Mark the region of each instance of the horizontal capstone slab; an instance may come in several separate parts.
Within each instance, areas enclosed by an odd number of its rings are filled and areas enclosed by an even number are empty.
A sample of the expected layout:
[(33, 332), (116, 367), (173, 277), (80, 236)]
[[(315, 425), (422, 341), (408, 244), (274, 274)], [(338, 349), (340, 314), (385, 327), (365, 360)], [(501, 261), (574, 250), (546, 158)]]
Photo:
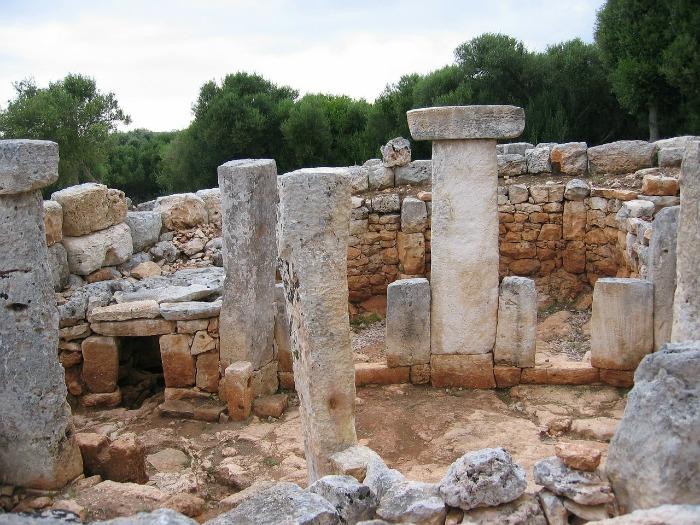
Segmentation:
[(20, 139), (18, 140), (0, 140), (0, 195), (15, 194), (36, 190), (52, 184), (58, 179), (58, 169), (59, 155), (57, 143), (49, 141)]
[(504, 105), (476, 105), (472, 106), (449, 106), (415, 109), (407, 112), (408, 123), (413, 140), (448, 140), (471, 139), (505, 139), (518, 137), (524, 131), (525, 121), (524, 110), (520, 107)]

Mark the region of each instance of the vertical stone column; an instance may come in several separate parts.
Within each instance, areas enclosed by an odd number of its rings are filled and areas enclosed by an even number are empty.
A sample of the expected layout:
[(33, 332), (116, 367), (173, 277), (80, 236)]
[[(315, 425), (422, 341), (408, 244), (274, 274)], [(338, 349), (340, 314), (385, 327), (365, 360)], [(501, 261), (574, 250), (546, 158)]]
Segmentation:
[(427, 279), (422, 278), (396, 280), (387, 287), (386, 338), (386, 359), (388, 367), (409, 366), (430, 363), (430, 285)]
[(351, 201), (349, 175), (346, 169), (320, 168), (300, 170), (283, 175), (278, 179), (279, 197), (277, 234), (280, 272), (284, 287), (291, 332), (291, 344), (296, 390), (299, 396), (309, 477), (310, 482), (333, 472), (329, 457), (333, 454), (356, 444), (354, 417), (355, 387), (348, 314), (347, 255)]
[(247, 361), (251, 363), (254, 370), (258, 371), (273, 360), (275, 262), (276, 258), (275, 233), (275, 208), (277, 200), (277, 173), (275, 161), (267, 159), (254, 160), (246, 159), (229, 161), (218, 168), (218, 179), (221, 195), (223, 258), (226, 275), (222, 305), (219, 322), (221, 364), (224, 369), (234, 362)]
[(46, 245), (41, 188), (55, 182), (58, 176), (58, 146), (54, 142), (25, 140), (1, 140), (0, 145), (0, 293), (0, 483), (43, 489), (59, 488), (82, 473), (82, 458), (73, 437), (63, 368), (58, 362), (58, 317)]
[(484, 354), (492, 352), (496, 336), (498, 297), (498, 265), (499, 261), (498, 238), (496, 140), (516, 137), (524, 130), (524, 110), (511, 106), (459, 106), (418, 109), (407, 112), (409, 127), (414, 140), (433, 140), (431, 275), (432, 304), (431, 309), (431, 353), (436, 354)]
[(537, 319), (537, 291), (533, 280), (525, 277), (509, 276), (502, 280), (499, 300), (497, 334), (494, 353), (494, 363), (523, 368), (535, 366)]
[(700, 142), (691, 142), (686, 148), (681, 168), (680, 185), (680, 214), (677, 237), (677, 273), (671, 341), (681, 341), (700, 340), (700, 150)]

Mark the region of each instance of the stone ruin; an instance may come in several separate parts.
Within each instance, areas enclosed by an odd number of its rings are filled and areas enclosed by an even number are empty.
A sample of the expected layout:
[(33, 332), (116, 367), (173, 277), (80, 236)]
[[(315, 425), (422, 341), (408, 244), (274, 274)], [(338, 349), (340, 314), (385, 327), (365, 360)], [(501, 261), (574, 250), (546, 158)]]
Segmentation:
[[(111, 457), (108, 480), (144, 482), (132, 441), (73, 435), (66, 395), (85, 408), (138, 404), (157, 387), (150, 366), (161, 366), (165, 389), (161, 415), (212, 421), (245, 421), (252, 413), (279, 418), (288, 400), (278, 387), (297, 390), (310, 488), (282, 482), (243, 494), (235, 508), (207, 522), (212, 524), (265, 523), (513, 523), (552, 524), (577, 523), (697, 523), (700, 518), (698, 386), (700, 325), (699, 253), (700, 142), (685, 137), (652, 144), (629, 140), (588, 149), (585, 144), (496, 144), (517, 137), (524, 128), (524, 110), (507, 105), (424, 108), (407, 112), (412, 138), (433, 141), (432, 161), (411, 161), (407, 141), (393, 140), (382, 151), (385, 158), (360, 167), (304, 169), (278, 176), (274, 160), (235, 160), (219, 166), (219, 189), (164, 197), (131, 210), (124, 193), (93, 183), (58, 191), (42, 204), (39, 190), (57, 180), (58, 148), (53, 142), (0, 140), (0, 244), (8, 248), (0, 259), (0, 389), (0, 483), (37, 489), (57, 489)], [(536, 496), (526, 493), (526, 474), (505, 449), (496, 448), (467, 453), (456, 461), (438, 484), (412, 482), (356, 441), (355, 386), (404, 382), (442, 387), (499, 388), (520, 384), (607, 384), (632, 388), (624, 417), (612, 442), (605, 472), (598, 469), (600, 453), (577, 444), (557, 445), (557, 454), (534, 465), (535, 484), (544, 487)], [(548, 299), (568, 297), (592, 285), (591, 359), (561, 366), (538, 363), (535, 354), (536, 308)], [(370, 295), (387, 293), (386, 363), (353, 363), (348, 310), (356, 314)], [(642, 191), (594, 187), (577, 177), (564, 184), (498, 186), (498, 178), (555, 171), (567, 175), (637, 172)], [(112, 523), (196, 523), (173, 510), (159, 510)], [(0, 523), (54, 523), (53, 519), (0, 513)], [(403, 184), (424, 188), (413, 196), (394, 189)], [(60, 291), (56, 309), (51, 288)]]

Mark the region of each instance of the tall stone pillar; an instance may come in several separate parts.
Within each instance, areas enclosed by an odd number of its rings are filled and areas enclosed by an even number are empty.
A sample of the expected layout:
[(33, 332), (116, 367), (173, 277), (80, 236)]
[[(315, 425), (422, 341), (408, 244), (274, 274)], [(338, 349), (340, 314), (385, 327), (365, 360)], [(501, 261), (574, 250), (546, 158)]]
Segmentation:
[(347, 258), (351, 202), (350, 185), (347, 170), (330, 168), (302, 169), (278, 178), (279, 197), (277, 234), (280, 272), (284, 287), (291, 332), (291, 346), (296, 390), (299, 396), (309, 477), (310, 482), (333, 472), (329, 459), (331, 455), (356, 444), (354, 417), (355, 386), (348, 313)]
[(82, 461), (79, 449), (74, 441), (63, 368), (58, 361), (58, 333), (59, 321), (48, 258), (43, 217), (43, 204), (40, 189), (56, 181), (58, 174), (58, 146), (54, 142), (26, 140), (0, 140), (0, 483), (43, 489), (59, 488), (82, 473)]
[(524, 130), (524, 110), (511, 106), (457, 106), (419, 109), (407, 112), (409, 127), (414, 140), (433, 140), (432, 167), (431, 316), (431, 354), (485, 354), (493, 351), (496, 336), (499, 280), (498, 271), (499, 260), (498, 233), (496, 140), (517, 137)]
[(234, 362), (249, 361), (255, 371), (259, 370), (272, 361), (275, 310), (274, 299), (276, 249), (275, 240), (275, 208), (277, 200), (277, 173), (275, 161), (268, 159), (246, 159), (229, 161), (218, 168), (218, 179), (221, 195), (223, 258), (226, 275), (222, 305), (219, 321), (220, 345), (220, 359), (224, 369)]
[(675, 342), (683, 341), (700, 340), (700, 176), (700, 142), (691, 142), (686, 148), (682, 163), (680, 181), (680, 214), (677, 237), (677, 260), (676, 265), (677, 279), (674, 302), (673, 321), (671, 340)]

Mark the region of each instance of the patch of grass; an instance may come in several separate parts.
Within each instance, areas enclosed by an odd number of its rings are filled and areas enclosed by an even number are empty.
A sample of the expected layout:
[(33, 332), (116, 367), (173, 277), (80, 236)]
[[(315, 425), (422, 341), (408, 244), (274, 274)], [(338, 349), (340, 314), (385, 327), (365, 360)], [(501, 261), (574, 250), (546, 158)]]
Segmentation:
[(359, 314), (350, 321), (350, 325), (354, 328), (359, 329), (363, 328), (380, 321), (382, 318), (378, 314), (374, 312)]
[(280, 461), (276, 458), (270, 456), (263, 458), (263, 464), (264, 464), (268, 467), (274, 467), (279, 465)]

